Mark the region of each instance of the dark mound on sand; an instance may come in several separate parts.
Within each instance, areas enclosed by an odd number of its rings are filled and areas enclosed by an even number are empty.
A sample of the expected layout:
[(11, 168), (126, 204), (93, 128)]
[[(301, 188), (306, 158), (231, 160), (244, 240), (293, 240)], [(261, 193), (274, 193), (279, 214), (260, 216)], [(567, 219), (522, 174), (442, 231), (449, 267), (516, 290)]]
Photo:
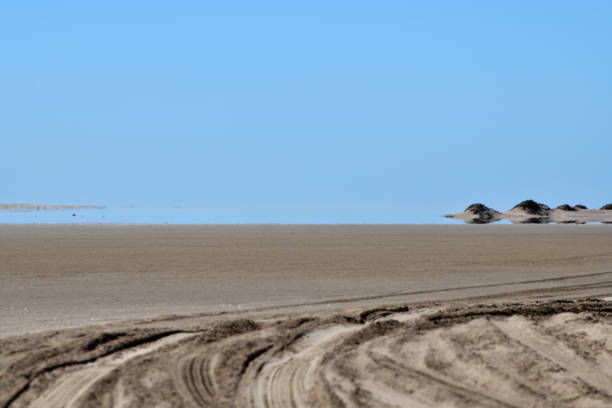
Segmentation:
[(578, 204), (574, 206), (575, 209), (580, 210), (584, 210), (588, 209), (587, 207), (581, 204)]
[(486, 223), (491, 221), (497, 219), (500, 213), (495, 210), (488, 207), (480, 203), (474, 203), (466, 208), (465, 213), (471, 214), (475, 216), (474, 223)]
[(600, 210), (612, 210), (612, 203), (608, 204), (607, 204), (600, 208)]
[(538, 215), (543, 216), (547, 215), (550, 211), (550, 207), (544, 204), (538, 203), (532, 200), (525, 200), (512, 208), (512, 210), (516, 210), (524, 212), (531, 215)]
[(576, 207), (573, 207), (568, 204), (565, 204), (558, 206), (557, 209), (565, 211), (577, 211)]
[(498, 212), (480, 203), (475, 203), (470, 205), (466, 208), (465, 212), (470, 213), (476, 215), (487, 214), (493, 212)]

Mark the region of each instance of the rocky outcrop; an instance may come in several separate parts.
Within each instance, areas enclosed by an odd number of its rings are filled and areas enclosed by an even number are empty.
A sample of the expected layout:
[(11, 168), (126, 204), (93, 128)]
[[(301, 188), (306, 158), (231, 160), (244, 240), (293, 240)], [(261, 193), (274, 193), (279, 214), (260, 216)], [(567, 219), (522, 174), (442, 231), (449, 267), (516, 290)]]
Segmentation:
[(474, 224), (481, 224), (492, 223), (501, 220), (506, 220), (516, 224), (541, 224), (548, 223), (571, 224), (598, 223), (612, 223), (612, 203), (603, 206), (600, 210), (594, 209), (588, 209), (585, 205), (579, 204), (572, 206), (568, 204), (562, 204), (553, 209), (545, 204), (539, 203), (533, 200), (526, 200), (514, 206), (511, 210), (502, 213), (488, 207), (481, 203), (474, 203), (469, 206), (461, 213), (445, 216), (447, 217), (462, 220), (467, 223)]
[(480, 203), (474, 203), (467, 207), (464, 212), (467, 214), (470, 214), (474, 216), (472, 222), (473, 223), (488, 223), (499, 219), (499, 212)]
[(551, 209), (547, 205), (535, 202), (534, 200), (525, 200), (512, 208), (511, 211), (516, 212), (522, 212), (531, 215), (546, 216), (550, 213)]
[(466, 208), (465, 212), (470, 213), (474, 215), (483, 216), (485, 217), (496, 214), (499, 214), (499, 212), (480, 203), (476, 203), (472, 204)]
[(472, 224), (485, 224), (497, 221), (501, 219), (501, 213), (493, 209), (488, 207), (481, 203), (475, 203), (468, 206), (463, 212), (456, 214), (447, 215), (444, 217), (463, 220), (464, 222)]

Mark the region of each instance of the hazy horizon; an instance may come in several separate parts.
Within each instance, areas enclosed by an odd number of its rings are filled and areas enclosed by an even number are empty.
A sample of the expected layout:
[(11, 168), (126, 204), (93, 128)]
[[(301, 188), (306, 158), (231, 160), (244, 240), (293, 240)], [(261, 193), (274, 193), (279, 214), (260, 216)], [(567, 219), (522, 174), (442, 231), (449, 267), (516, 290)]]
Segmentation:
[(105, 204), (114, 206), (209, 208), (210, 213), (193, 212), (194, 219), (309, 223), (376, 222), (409, 223), (460, 210), (477, 201), (503, 211), (528, 198), (554, 206), (565, 203), (586, 205), (592, 209), (611, 202), (612, 136), (612, 51), (610, 47), (612, 4), (600, 0), (581, 4), (554, 1), (501, 3), (477, 1), (470, 7), (454, 2), (421, 3), (315, 2), (289, 4), (275, 1), (211, 4), (189, 1), (177, 5), (143, 2), (93, 4), (66, 1), (4, 4), (0, 9), (0, 27), (3, 74), (0, 78), (2, 154), (0, 162), (1, 203)]

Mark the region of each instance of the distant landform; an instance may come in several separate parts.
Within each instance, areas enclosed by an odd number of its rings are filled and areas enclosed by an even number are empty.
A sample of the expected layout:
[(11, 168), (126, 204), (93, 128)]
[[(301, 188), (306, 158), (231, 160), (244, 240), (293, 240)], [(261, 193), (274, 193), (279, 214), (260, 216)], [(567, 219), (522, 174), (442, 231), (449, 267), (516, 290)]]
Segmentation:
[(579, 204), (572, 206), (568, 204), (563, 204), (553, 208), (533, 200), (525, 200), (515, 206), (507, 212), (500, 212), (480, 203), (474, 203), (469, 206), (461, 213), (446, 215), (445, 217), (450, 218), (459, 219), (467, 223), (474, 224), (486, 224), (503, 220), (508, 220), (516, 224), (550, 223), (581, 224), (593, 222), (598, 223), (608, 223), (612, 224), (612, 204), (607, 204), (598, 209), (588, 209), (586, 206)]
[(17, 204), (0, 204), (0, 211), (60, 211), (64, 210), (87, 209), (103, 209), (107, 208), (106, 206), (94, 205), (66, 205), (44, 204), (27, 204), (23, 203)]

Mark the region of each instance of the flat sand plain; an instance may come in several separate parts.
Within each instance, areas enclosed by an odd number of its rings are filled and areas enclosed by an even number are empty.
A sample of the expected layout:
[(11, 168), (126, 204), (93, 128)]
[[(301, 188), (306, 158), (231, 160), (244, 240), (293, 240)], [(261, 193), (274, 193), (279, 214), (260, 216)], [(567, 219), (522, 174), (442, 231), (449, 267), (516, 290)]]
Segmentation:
[(0, 407), (129, 406), (173, 407), (193, 406), (612, 406), (612, 303), (604, 300), (612, 296), (612, 225), (392, 225), (296, 226), (274, 225), (221, 226), (0, 225)]

